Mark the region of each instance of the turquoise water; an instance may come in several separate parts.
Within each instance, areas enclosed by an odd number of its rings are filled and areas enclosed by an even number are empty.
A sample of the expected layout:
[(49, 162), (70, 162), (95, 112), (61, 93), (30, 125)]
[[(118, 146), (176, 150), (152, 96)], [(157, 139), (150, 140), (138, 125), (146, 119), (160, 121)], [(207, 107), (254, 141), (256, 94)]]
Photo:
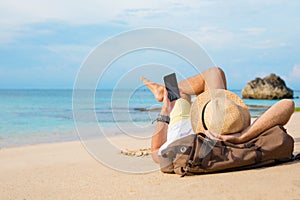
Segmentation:
[[(14, 146), (39, 143), (72, 140), (78, 139), (75, 129), (73, 117), (72, 100), (72, 90), (0, 90), (0, 104), (1, 108), (0, 119), (0, 147)], [(138, 125), (149, 124), (157, 115), (159, 111), (155, 110), (150, 112), (140, 112), (144, 108), (159, 108), (160, 104), (156, 102), (151, 93), (146, 89), (140, 89), (134, 92), (128, 91), (115, 91), (112, 99), (112, 91), (106, 90), (97, 91), (95, 97), (95, 112), (98, 122), (101, 126), (108, 127), (116, 122), (131, 125)], [(258, 105), (269, 106), (278, 101), (272, 100), (244, 100), (248, 105)], [(264, 112), (265, 108), (254, 108), (250, 107), (251, 116), (257, 116)], [(90, 122), (88, 116), (78, 123), (89, 125)], [(300, 107), (300, 99), (294, 99), (297, 106)], [(300, 91), (296, 91), (294, 96), (300, 96)], [(240, 90), (234, 90), (234, 92), (240, 95)], [(127, 93), (130, 92), (129, 99)], [(88, 107), (85, 109), (94, 109)]]
[[(277, 100), (265, 100), (247, 99), (243, 99), (244, 101), (248, 106), (252, 117), (257, 117), (261, 115), (267, 108), (263, 108), (264, 106), (269, 107), (279, 101)], [(293, 99), (294, 102), (296, 107), (300, 107), (300, 99), (298, 98)], [(298, 90), (294, 90), (294, 97), (300, 97), (300, 91)], [(241, 92), (241, 90), (231, 90), (235, 93), (241, 97), (242, 97)]]

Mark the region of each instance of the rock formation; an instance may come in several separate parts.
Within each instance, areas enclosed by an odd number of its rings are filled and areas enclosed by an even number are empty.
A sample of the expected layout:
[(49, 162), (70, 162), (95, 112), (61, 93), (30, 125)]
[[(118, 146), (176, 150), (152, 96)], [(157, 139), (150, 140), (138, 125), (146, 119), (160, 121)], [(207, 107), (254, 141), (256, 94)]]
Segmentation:
[(278, 76), (274, 74), (271, 74), (262, 79), (261, 78), (257, 78), (247, 83), (247, 85), (243, 88), (242, 93), (243, 98), (254, 99), (278, 99), (289, 98), (293, 98), (293, 90), (292, 90), (286, 86), (285, 82)]

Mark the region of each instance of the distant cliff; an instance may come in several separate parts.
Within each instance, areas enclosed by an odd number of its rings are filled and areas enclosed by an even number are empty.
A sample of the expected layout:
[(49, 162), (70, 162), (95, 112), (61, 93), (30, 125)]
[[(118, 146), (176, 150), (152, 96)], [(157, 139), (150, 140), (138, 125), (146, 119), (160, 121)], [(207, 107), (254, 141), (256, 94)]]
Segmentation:
[(289, 98), (293, 98), (293, 90), (292, 90), (286, 86), (285, 82), (278, 76), (272, 73), (268, 77), (267, 75), (264, 79), (258, 78), (247, 83), (247, 85), (243, 88), (242, 93), (243, 98), (252, 99), (278, 99)]

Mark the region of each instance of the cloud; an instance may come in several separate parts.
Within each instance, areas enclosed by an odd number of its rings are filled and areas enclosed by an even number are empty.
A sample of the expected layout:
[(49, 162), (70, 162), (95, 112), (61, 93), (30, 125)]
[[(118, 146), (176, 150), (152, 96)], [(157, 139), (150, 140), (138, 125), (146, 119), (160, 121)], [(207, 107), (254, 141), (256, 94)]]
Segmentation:
[(298, 80), (299, 82), (300, 78), (300, 65), (294, 65), (291, 75), (293, 78)]
[(222, 49), (227, 48), (225, 49), (240, 48), (250, 48), (265, 49), (284, 46), (287, 45), (284, 43), (279, 43), (275, 41), (267, 40), (262, 41), (258, 40), (262, 34), (266, 32), (266, 28), (253, 27), (247, 28), (243, 28), (239, 30), (235, 30), (230, 28), (222, 28), (218, 26), (203, 26), (197, 30), (189, 32), (189, 34), (191, 37), (205, 46), (207, 46), (213, 49)]
[[(136, 1), (131, 3), (125, 2), (122, 0), (104, 1), (94, 0), (84, 3), (79, 0), (66, 0), (62, 1), (56, 0), (45, 0), (41, 1), (37, 0), (29, 0), (25, 3), (17, 0), (10, 0), (8, 1), (1, 2), (0, 9), (0, 25), (1, 29), (0, 38), (0, 43), (6, 43), (10, 42), (15, 38), (23, 35), (22, 29), (26, 29), (28, 25), (39, 23), (50, 22), (66, 23), (70, 25), (85, 25), (107, 23), (116, 20), (120, 20), (120, 15), (128, 10), (132, 13), (146, 14), (148, 12), (157, 12), (156, 9), (160, 7), (159, 0), (147, 1)], [(143, 10), (144, 8), (144, 12), (140, 12)]]
[(255, 42), (251, 45), (249, 46), (250, 48), (259, 49), (265, 49), (278, 48), (283, 47), (288, 45), (284, 42), (272, 40), (267, 39), (269, 40), (263, 40)]
[(226, 47), (231, 48), (235, 42), (234, 43), (235, 38), (235, 34), (231, 31), (214, 26), (203, 26), (196, 31), (192, 31), (188, 34), (195, 40), (206, 47), (209, 47), (213, 49), (220, 49)]
[(149, 3), (141, 1), (137, 1), (133, 3), (126, 3), (122, 0), (106, 1), (102, 1), (92, 0), (87, 3), (83, 3), (79, 0), (66, 0), (62, 1), (56, 0), (45, 0), (41, 1), (37, 0), (28, 0), (25, 4), (20, 1), (16, 0), (9, 0), (1, 3), (0, 12), (1, 10), (1, 24), (7, 23), (9, 24), (13, 23), (18, 24), (24, 24), (31, 23), (42, 22), (46, 20), (54, 20), (63, 21), (72, 24), (90, 24), (102, 22), (113, 19), (116, 16), (121, 12), (127, 9), (138, 9), (150, 7), (156, 4), (154, 0), (154, 3)]
[[(191, 0), (187, 3), (181, 0), (167, 0), (163, 1), (155, 0), (147, 1), (139, 0), (135, 1), (117, 0), (108, 1), (98, 0), (91, 0), (85, 3), (79, 0), (27, 0), (25, 5), (21, 0), (9, 0), (1, 2), (0, 8), (0, 24), (1, 28), (0, 39), (0, 43), (12, 42), (14, 38), (20, 37), (24, 34), (23, 29), (30, 24), (49, 22), (65, 23), (76, 26), (85, 25), (98, 25), (104, 23), (113, 24), (115, 23), (123, 25), (127, 28), (146, 27), (152, 26), (159, 27), (166, 27), (189, 34), (196, 37), (198, 41), (218, 49), (225, 45), (241, 44), (247, 42), (248, 37), (258, 36), (266, 33), (267, 28), (258, 25), (269, 26), (264, 21), (263, 14), (266, 10), (271, 12), (273, 8), (285, 2), (282, 0), (275, 1), (267, 0), (262, 2), (258, 0), (247, 0), (239, 4), (235, 1), (229, 1), (225, 2), (218, 0)], [(270, 39), (269, 42), (264, 40), (256, 42), (253, 48), (273, 48), (271, 47), (285, 44), (281, 42), (275, 42)], [(261, 18), (258, 22), (256, 27), (244, 27), (243, 19), (252, 17)]]
[(93, 46), (83, 45), (76, 45), (70, 44), (72, 45), (52, 45), (44, 46), (43, 48), (49, 52), (49, 53), (54, 54), (56, 58), (58, 58), (62, 59), (66, 62), (73, 63), (80, 63), (88, 54), (93, 48)]
[(252, 27), (250, 28), (242, 28), (241, 31), (248, 35), (253, 36), (257, 36), (262, 34), (266, 32), (267, 29), (266, 28), (256, 27)]
[(299, 64), (295, 64), (291, 70), (292, 71), (286, 72), (286, 74), (282, 76), (284, 80), (285, 80), (289, 83), (295, 88), (299, 89), (300, 85), (299, 86), (300, 74), (300, 66)]
[(0, 36), (0, 41), (9, 41), (20, 34), (20, 30), (30, 24), (47, 22), (48, 21), (55, 21), (75, 25), (97, 24), (118, 21), (125, 22), (129, 27), (146, 26), (163, 26), (171, 28), (177, 28), (177, 30), (191, 29), (196, 30), (200, 22), (204, 25), (210, 19), (214, 19), (224, 14), (223, 9), (227, 9), (232, 10), (231, 3), (223, 3), (220, 1), (210, 1), (206, 0), (200, 1), (192, 0), (187, 4), (181, 0), (167, 0), (162, 2), (158, 0), (144, 1), (140, 0), (136, 1), (112, 0), (113, 1), (94, 0), (84, 3), (79, 0), (66, 0), (62, 1), (56, 0), (27, 0), (26, 4), (19, 0), (7, 0), (1, 2), (0, 9), (0, 23), (1, 29), (5, 31)]
[(289, 75), (290, 79), (296, 80), (299, 81), (300, 79), (300, 65), (299, 64), (295, 64), (293, 68), (291, 73)]

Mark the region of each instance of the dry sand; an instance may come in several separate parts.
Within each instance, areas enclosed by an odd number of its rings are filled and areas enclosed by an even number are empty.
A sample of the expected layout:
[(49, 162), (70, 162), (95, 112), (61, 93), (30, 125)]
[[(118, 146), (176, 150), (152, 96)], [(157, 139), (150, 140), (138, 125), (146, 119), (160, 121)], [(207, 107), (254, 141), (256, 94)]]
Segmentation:
[[(227, 173), (221, 173), (188, 177), (181, 178), (177, 175), (164, 174), (157, 170), (158, 166), (152, 162), (150, 157), (128, 157), (115, 152), (115, 161), (120, 168), (126, 169), (128, 165), (132, 164), (130, 170), (135, 170), (140, 171), (144, 169), (155, 170), (154, 172), (141, 174), (124, 173), (105, 166), (91, 156), (80, 142), (65, 142), (67, 143), (44, 144), (31, 146), (0, 149), (0, 199), (122, 199), (238, 199), (300, 199), (300, 161), (271, 167)], [(295, 152), (300, 152), (300, 112), (294, 114), (286, 127), (295, 140)], [(113, 143), (122, 148), (142, 148), (150, 146), (150, 140), (145, 140), (138, 144), (125, 138), (112, 138)], [(136, 169), (135, 165), (137, 162), (141, 165), (143, 169)]]

